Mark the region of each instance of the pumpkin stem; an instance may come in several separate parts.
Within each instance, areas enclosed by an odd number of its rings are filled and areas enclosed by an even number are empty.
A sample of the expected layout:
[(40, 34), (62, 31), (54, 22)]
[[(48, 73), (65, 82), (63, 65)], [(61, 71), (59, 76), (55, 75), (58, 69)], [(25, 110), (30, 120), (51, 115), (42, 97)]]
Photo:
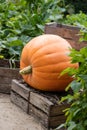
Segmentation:
[(19, 71), (20, 74), (30, 74), (32, 71), (32, 66), (28, 66)]

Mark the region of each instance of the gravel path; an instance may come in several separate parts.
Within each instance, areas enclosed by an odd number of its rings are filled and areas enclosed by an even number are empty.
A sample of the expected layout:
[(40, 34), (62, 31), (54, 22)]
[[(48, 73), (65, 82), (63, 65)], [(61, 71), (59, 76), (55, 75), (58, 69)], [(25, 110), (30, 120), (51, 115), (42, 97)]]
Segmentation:
[(43, 130), (43, 127), (42, 129), (41, 124), (38, 124), (34, 119), (34, 118), (29, 115), (28, 115), (22, 110), (11, 102), (10, 100), (10, 96), (6, 94), (0, 94), (0, 130)]

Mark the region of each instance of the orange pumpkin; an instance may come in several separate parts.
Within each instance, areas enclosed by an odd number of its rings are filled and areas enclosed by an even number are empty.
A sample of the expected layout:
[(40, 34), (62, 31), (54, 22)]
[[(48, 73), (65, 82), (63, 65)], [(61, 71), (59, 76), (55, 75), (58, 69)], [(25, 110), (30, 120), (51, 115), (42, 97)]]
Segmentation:
[(21, 56), (20, 63), (20, 72), (22, 75), (26, 83), (27, 83), (31, 86), (37, 89), (47, 91), (63, 91), (66, 87), (72, 80), (72, 79), (70, 76), (66, 75), (60, 76), (60, 74), (64, 69), (68, 67), (72, 67), (77, 68), (78, 66), (78, 64), (73, 64), (71, 63), (71, 59), (68, 55), (70, 52), (71, 45), (64, 39), (59, 36), (55, 35), (48, 34), (44, 34), (34, 38), (28, 44), (27, 43), (23, 49)]

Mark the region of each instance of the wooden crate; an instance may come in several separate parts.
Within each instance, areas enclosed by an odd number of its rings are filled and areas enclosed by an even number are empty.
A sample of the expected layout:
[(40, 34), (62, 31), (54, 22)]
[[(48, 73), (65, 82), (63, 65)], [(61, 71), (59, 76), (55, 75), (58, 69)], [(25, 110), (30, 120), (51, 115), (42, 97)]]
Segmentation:
[(30, 88), (28, 88), (26, 84), (22, 81), (20, 80), (14, 80), (16, 79), (12, 80), (11, 91), (11, 95), (10, 93), (11, 97), (10, 95), (11, 99), (11, 101), (18, 106), (24, 111), (27, 113), (28, 113), (29, 105), (29, 96)]
[(12, 79), (20, 79), (21, 77), (19, 74), (19, 61), (15, 61), (15, 65), (16, 68), (12, 68), (14, 65), (11, 64), (11, 61), (10, 61), (6, 59), (2, 60), (4, 59), (0, 59), (0, 92), (5, 93), (10, 93), (11, 87), (11, 83)]
[(35, 89), (34, 89), (21, 80), (12, 80), (11, 95), (11, 101), (21, 108), (22, 110), (31, 115), (38, 121), (41, 122), (42, 126), (45, 127), (45, 130), (48, 130), (52, 128), (56, 128), (59, 125), (65, 121), (65, 117), (63, 111), (65, 108), (69, 106), (70, 105), (65, 103), (59, 104), (59, 102), (60, 98), (66, 94), (65, 92), (58, 93), (50, 92), (45, 92), (39, 91)]
[(79, 42), (80, 34), (80, 29), (81, 28), (67, 25), (65, 25), (54, 23), (49, 23), (45, 25), (45, 26), (44, 32), (47, 34), (55, 34), (60, 36), (66, 39), (71, 45), (71, 46), (77, 50), (79, 50), (83, 47), (87, 46), (87, 41), (81, 42), (82, 43)]

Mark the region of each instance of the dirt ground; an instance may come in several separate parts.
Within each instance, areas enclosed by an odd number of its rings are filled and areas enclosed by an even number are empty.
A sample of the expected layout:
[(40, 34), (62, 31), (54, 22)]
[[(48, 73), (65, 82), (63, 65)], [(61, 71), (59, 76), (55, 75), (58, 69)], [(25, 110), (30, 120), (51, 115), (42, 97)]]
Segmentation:
[(0, 92), (0, 130), (43, 130), (43, 128), (42, 128), (40, 123), (36, 122), (34, 118), (24, 112), (22, 111), (24, 110), (22, 110), (14, 104), (12, 103), (10, 99), (10, 95), (5, 94), (1, 94)]

